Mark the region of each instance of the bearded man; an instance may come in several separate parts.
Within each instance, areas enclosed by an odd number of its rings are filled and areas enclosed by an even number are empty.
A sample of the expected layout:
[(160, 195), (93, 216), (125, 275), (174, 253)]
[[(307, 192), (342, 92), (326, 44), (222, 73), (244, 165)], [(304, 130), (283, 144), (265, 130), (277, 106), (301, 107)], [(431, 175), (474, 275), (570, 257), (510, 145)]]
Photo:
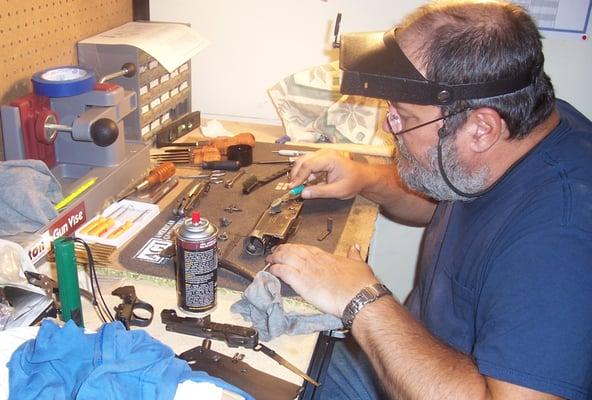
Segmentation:
[(287, 244), (278, 247), (268, 258), (271, 272), (293, 287), (302, 297), (323, 311), (341, 317), (354, 339), (336, 348), (319, 398), (332, 399), (400, 398), (405, 399), (592, 399), (592, 156), (592, 123), (566, 102), (556, 99), (549, 77), (545, 73), (540, 33), (525, 10), (510, 3), (491, 1), (457, 1), (426, 4), (409, 16), (391, 32), (342, 35), (340, 61), (343, 72), (342, 93), (387, 99), (389, 110), (384, 126), (395, 136), (398, 147), (395, 165), (371, 165), (348, 160), (325, 150), (300, 158), (292, 169), (292, 186), (300, 185), (311, 175), (327, 172), (327, 184), (306, 187), (302, 198), (334, 197), (344, 199), (361, 195), (379, 204), (383, 211), (396, 220), (427, 227), (421, 254), (417, 284), (403, 305), (389, 293), (353, 247), (348, 258), (335, 256), (313, 247)]

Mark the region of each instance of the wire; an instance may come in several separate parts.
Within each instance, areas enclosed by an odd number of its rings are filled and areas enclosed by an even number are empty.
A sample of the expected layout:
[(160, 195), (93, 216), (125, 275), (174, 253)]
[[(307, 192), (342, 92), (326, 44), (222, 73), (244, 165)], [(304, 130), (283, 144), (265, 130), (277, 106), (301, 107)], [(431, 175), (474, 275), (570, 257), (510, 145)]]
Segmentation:
[(466, 193), (457, 188), (449, 179), (445, 171), (442, 159), (442, 149), (441, 140), (446, 136), (445, 123), (445, 118), (443, 127), (439, 129), (438, 136), (439, 136), (437, 148), (438, 167), (444, 181), (451, 190), (458, 195), (467, 198), (477, 198), (489, 192), (508, 175), (512, 172), (515, 167), (519, 164), (533, 151), (536, 146), (531, 149), (514, 162), (497, 180), (483, 190), (472, 193)]
[(493, 184), (483, 190), (473, 193), (467, 193), (462, 191), (455, 186), (449, 179), (444, 169), (442, 158), (442, 153), (441, 138), (439, 138), (438, 143), (437, 149), (438, 163), (440, 173), (447, 186), (456, 194), (463, 197), (468, 198), (474, 198), (479, 197), (493, 189), (497, 181)]
[[(92, 294), (93, 294), (93, 304), (101, 320), (105, 323), (114, 321), (114, 317), (106, 303), (102, 294), (99, 284), (91, 248), (82, 238), (70, 238), (74, 241), (82, 244), (87, 252), (88, 263)], [(101, 302), (97, 302), (97, 298), (100, 298)], [(94, 290), (96, 285), (96, 291)]]

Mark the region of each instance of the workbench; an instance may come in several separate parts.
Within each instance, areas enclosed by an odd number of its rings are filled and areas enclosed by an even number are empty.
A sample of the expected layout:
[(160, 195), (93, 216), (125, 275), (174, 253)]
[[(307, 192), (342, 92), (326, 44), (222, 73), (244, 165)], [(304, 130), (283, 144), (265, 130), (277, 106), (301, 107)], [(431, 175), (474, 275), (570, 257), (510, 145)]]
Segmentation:
[[(203, 343), (201, 338), (166, 331), (160, 320), (160, 310), (175, 308), (176, 304), (175, 286), (170, 261), (158, 267), (132, 265), (132, 259), (138, 248), (129, 248), (135, 240), (137, 245), (147, 238), (135, 237), (111, 255), (109, 267), (98, 269), (102, 291), (109, 308), (121, 303), (121, 298), (109, 294), (117, 287), (133, 285), (139, 299), (154, 306), (154, 321), (145, 329), (154, 337), (171, 347), (178, 354)], [(335, 254), (345, 256), (352, 245), (357, 243), (361, 246), (363, 258), (367, 256), (378, 211), (376, 205), (359, 197), (336, 207), (328, 206), (326, 202), (335, 200), (322, 199), (302, 218), (318, 218), (321, 222), (315, 229), (311, 223), (304, 223), (289, 242), (316, 244), (320, 227), (324, 226), (326, 213), (342, 213), (342, 217), (337, 216), (335, 223), (337, 229), (323, 242), (318, 242), (320, 247), (329, 249)], [(295, 336), (284, 335), (265, 344), (304, 372), (321, 381), (328, 364), (333, 343), (327, 332)], [(231, 349), (221, 342), (213, 341), (212, 349), (232, 357), (236, 353), (244, 353), (246, 362), (255, 368), (295, 384), (305, 386), (299, 398), (314, 398), (315, 386), (306, 383), (298, 376), (261, 353), (245, 349)], [(240, 299), (241, 291), (249, 282), (226, 271), (220, 270), (218, 284), (218, 303), (211, 315), (212, 321), (247, 326), (251, 324), (230, 311), (230, 305)], [(280, 126), (249, 124), (223, 121), (223, 125), (232, 135), (244, 132), (252, 132), (260, 144), (255, 146), (255, 160), (263, 156), (257, 152), (265, 151), (265, 157), (271, 154), (270, 149), (280, 147), (271, 143), (284, 133)], [(242, 230), (238, 237), (255, 224), (262, 210), (267, 207), (265, 191), (273, 197), (273, 192), (284, 193), (287, 189), (276, 189), (276, 184), (272, 183), (258, 190), (248, 196), (260, 196), (260, 200), (250, 200), (258, 204), (259, 211), (229, 214), (233, 221), (229, 228)], [(195, 182), (189, 179), (179, 179), (178, 185), (159, 201), (162, 217), (156, 224), (166, 222), (166, 214), (183, 193)], [(227, 251), (225, 247), (232, 241), (220, 245), (222, 255), (230, 257), (236, 262), (245, 263), (256, 271), (264, 267), (263, 257), (253, 260), (241, 259), (242, 240), (234, 240), (234, 250)], [(312, 307), (297, 297), (284, 297), (284, 305), (287, 312), (294, 311), (301, 313), (316, 312)], [(222, 207), (227, 203), (211, 205), (206, 199), (200, 206), (204, 217), (211, 216), (211, 222), (217, 225)], [(86, 328), (97, 329), (101, 323), (89, 302), (83, 301)], [(196, 174), (196, 169), (178, 166), (177, 177)], [(202, 137), (197, 129), (180, 140), (185, 141), (194, 141)], [(236, 190), (240, 191), (240, 181), (238, 181)], [(222, 193), (223, 188), (212, 188)], [(294, 295), (288, 286), (288, 295)], [(324, 213), (323, 208), (332, 208)], [(306, 204), (302, 212), (306, 214)], [(211, 201), (221, 203), (220, 199)], [(273, 166), (277, 169), (284, 166)]]
[[(136, 283), (138, 296), (145, 301), (152, 302), (155, 308), (155, 321), (146, 329), (155, 337), (172, 346), (175, 351), (182, 351), (201, 343), (201, 339), (165, 331), (163, 326), (157, 319), (161, 308), (171, 308), (175, 303), (174, 284), (170, 276), (151, 269), (150, 273), (160, 278), (148, 277), (144, 274), (136, 275), (133, 267), (131, 272), (126, 267), (120, 252), (113, 257), (118, 259), (114, 264), (123, 271), (124, 283), (129, 284), (129, 280), (140, 279), (141, 283)], [(313, 334), (289, 337), (284, 335), (266, 344), (300, 368), (318, 377), (324, 373), (332, 346), (332, 341), (326, 334)], [(366, 257), (373, 233), (378, 210), (375, 204), (363, 198), (359, 197), (347, 204), (346, 217), (342, 227), (330, 245), (334, 254), (346, 256), (350, 246), (356, 243), (362, 247), (362, 256)], [(219, 303), (212, 316), (212, 320), (243, 325), (250, 325), (240, 317), (229, 312), (229, 306), (240, 297), (240, 291), (246, 283), (236, 279), (226, 279), (233, 274), (220, 270), (219, 275)], [(261, 144), (255, 145), (254, 160), (271, 157), (268, 146), (284, 133), (281, 126), (276, 126), (222, 121), (223, 127), (233, 135), (243, 132), (251, 132)], [(255, 367), (299, 385), (303, 383), (302, 379), (261, 354), (249, 352), (244, 359)], [(160, 202), (161, 210), (167, 209), (191, 184), (191, 180), (179, 179), (179, 185)], [(254, 225), (260, 212), (247, 217), (244, 212), (226, 215), (233, 220), (228, 229), (241, 225), (241, 219), (248, 220), (242, 227), (243, 231)], [(311, 312), (311, 307), (298, 298), (284, 297), (286, 311)], [(202, 215), (206, 217), (212, 216), (211, 222), (217, 224), (219, 215), (209, 209), (207, 199), (203, 202)], [(305, 234), (299, 237), (299, 232), (288, 242), (315, 244), (317, 235), (307, 240)], [(214, 349), (232, 356), (237, 350), (228, 348), (220, 342), (214, 344)], [(203, 139), (198, 129), (180, 139), (187, 142)], [(300, 398), (312, 398), (314, 394), (314, 386), (307, 384)], [(195, 168), (189, 169), (179, 166), (178, 176), (196, 174)], [(275, 182), (257, 191), (274, 190)], [(254, 262), (257, 269), (262, 269), (264, 264), (263, 260)], [(235, 252), (242, 247), (242, 240), (235, 244)], [(319, 218), (323, 227), (325, 217), (321, 211)], [(239, 257), (233, 260), (242, 263), (249, 261)], [(259, 154), (265, 146), (266, 155)], [(239, 191), (241, 181), (239, 180), (236, 185)], [(224, 243), (221, 243), (222, 254), (224, 254)], [(264, 210), (265, 203), (258, 207)], [(281, 164), (272, 168), (282, 168)], [(317, 233), (317, 227), (311, 231)], [(249, 196), (257, 195), (256, 191)], [(116, 302), (120, 299), (112, 298)], [(211, 190), (220, 190), (216, 187)]]

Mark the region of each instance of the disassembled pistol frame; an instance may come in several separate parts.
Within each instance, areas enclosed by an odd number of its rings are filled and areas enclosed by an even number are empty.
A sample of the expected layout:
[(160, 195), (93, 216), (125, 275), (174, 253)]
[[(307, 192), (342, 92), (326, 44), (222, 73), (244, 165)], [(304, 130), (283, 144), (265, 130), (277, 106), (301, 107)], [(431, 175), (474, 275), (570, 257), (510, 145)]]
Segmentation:
[(258, 339), (258, 332), (256, 329), (234, 325), (211, 322), (210, 317), (201, 318), (181, 317), (177, 316), (176, 311), (171, 309), (164, 309), (161, 313), (161, 317), (162, 323), (166, 325), (166, 330), (211, 339), (224, 341), (230, 347), (243, 347), (251, 349), (255, 351), (259, 351), (276, 361), (281, 365), (295, 373), (308, 382), (316, 386), (321, 386), (318, 382), (279, 355), (273, 350), (260, 343)]
[(244, 361), (244, 354), (237, 353), (232, 357), (222, 354), (211, 349), (211, 341), (208, 339), (204, 339), (201, 345), (188, 350), (180, 354), (179, 358), (184, 359), (193, 370), (204, 371), (211, 375), (222, 379), (243, 389), (259, 400), (292, 400), (296, 398), (303, 388), (292, 383), (268, 374), (252, 367)]

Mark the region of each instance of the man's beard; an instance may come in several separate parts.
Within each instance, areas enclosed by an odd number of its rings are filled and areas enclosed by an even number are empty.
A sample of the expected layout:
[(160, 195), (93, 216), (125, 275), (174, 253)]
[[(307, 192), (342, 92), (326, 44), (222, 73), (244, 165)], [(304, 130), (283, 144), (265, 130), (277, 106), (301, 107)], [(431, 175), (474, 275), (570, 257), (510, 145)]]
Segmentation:
[[(467, 201), (471, 199), (456, 193), (448, 186), (441, 175), (438, 164), (437, 145), (428, 150), (426, 154), (429, 165), (426, 169), (408, 150), (402, 140), (397, 140), (398, 149), (395, 158), (401, 179), (411, 189), (422, 193), (438, 201)], [(469, 171), (460, 161), (453, 134), (441, 139), (442, 151), (442, 161), (444, 172), (453, 185), (459, 190), (466, 193), (477, 193), (485, 188), (488, 175), (488, 169), (483, 167), (474, 172)]]

